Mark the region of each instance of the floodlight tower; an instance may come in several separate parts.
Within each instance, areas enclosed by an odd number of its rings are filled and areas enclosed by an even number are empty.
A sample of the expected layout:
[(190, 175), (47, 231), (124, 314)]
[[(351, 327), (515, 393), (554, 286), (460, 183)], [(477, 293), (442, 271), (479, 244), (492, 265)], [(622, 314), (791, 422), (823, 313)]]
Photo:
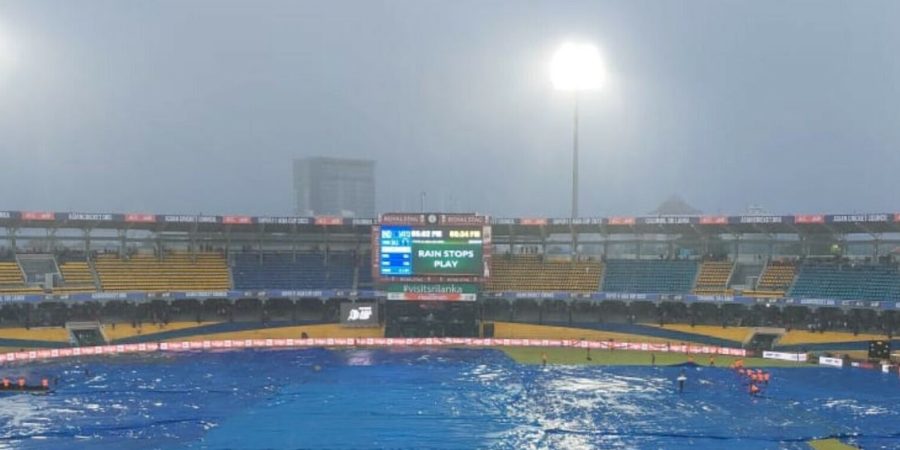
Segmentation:
[(572, 194), (571, 216), (574, 220), (578, 214), (578, 188), (579, 111), (579, 93), (583, 91), (592, 91), (600, 88), (604, 79), (603, 66), (599, 51), (596, 47), (590, 44), (569, 42), (562, 45), (556, 52), (551, 61), (551, 80), (555, 89), (563, 91), (572, 91), (574, 99), (573, 161), (572, 174)]

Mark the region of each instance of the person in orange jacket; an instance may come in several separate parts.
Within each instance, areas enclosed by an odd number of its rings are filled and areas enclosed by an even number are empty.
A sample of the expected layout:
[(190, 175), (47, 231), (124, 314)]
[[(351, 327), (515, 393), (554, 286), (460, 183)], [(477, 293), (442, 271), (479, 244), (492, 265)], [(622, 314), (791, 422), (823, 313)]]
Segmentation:
[(758, 395), (759, 395), (760, 391), (760, 389), (756, 384), (752, 383), (751, 383), (749, 387), (749, 392), (751, 396)]

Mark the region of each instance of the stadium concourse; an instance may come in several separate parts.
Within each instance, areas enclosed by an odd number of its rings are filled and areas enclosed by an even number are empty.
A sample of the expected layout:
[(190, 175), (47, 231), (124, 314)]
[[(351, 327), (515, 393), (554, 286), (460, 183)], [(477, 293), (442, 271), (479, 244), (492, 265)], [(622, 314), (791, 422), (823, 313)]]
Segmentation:
[[(489, 275), (480, 282), (474, 309), (466, 313), (449, 302), (429, 306), (428, 319), (439, 325), (428, 328), (396, 328), (401, 336), (473, 336), (690, 343), (755, 349), (801, 351), (863, 351), (870, 340), (892, 340), (900, 325), (900, 276), (894, 250), (900, 247), (900, 214), (852, 215), (618, 217), (590, 219), (492, 219), (491, 259), (485, 259)], [(372, 235), (377, 219), (69, 213), (0, 211), (0, 316), (0, 349), (54, 348), (103, 343), (131, 343), (218, 338), (385, 337), (387, 295), (377, 281), (377, 258), (373, 258)], [(363, 326), (348, 323), (348, 304), (375, 308)], [(454, 314), (474, 314), (475, 331), (456, 324)]]

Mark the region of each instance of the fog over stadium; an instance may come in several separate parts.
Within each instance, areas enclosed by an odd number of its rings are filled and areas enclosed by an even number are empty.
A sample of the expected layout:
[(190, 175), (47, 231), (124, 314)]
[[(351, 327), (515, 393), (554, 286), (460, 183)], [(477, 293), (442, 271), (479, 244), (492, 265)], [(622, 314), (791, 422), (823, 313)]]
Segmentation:
[(773, 212), (895, 212), (900, 162), (900, 81), (900, 1), (690, 2), (598, 1), (487, 2), (377, 1), (24, 1), (0, 0), (0, 205), (2, 209), (118, 212), (288, 214), (292, 213), (291, 159), (318, 155), (376, 159), (379, 211), (419, 210), (419, 192), (427, 192), (429, 210), (477, 211), (497, 216), (568, 216), (570, 203), (572, 95), (551, 89), (548, 64), (554, 50), (569, 38), (592, 42), (600, 48), (609, 74), (605, 87), (581, 100), (581, 216), (645, 214), (674, 193), (704, 212), (740, 213), (753, 203)]

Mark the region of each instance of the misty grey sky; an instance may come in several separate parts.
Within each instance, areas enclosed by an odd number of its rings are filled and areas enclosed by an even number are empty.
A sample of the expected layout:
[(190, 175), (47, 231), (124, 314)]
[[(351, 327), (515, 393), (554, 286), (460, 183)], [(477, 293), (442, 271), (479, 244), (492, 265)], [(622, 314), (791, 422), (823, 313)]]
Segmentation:
[(449, 1), (83, 1), (0, 0), (0, 209), (117, 212), (291, 214), (291, 159), (319, 155), (377, 159), (378, 210), (418, 209), (418, 192), (428, 191), (428, 209), (470, 210), (498, 216), (567, 216), (569, 212), (572, 96), (551, 90), (547, 65), (554, 49), (568, 39), (588, 40), (600, 47), (611, 77), (605, 89), (582, 99), (582, 216), (645, 214), (674, 192), (705, 212), (739, 213), (752, 203), (778, 213), (896, 211), (900, 154), (900, 15), (899, 1)]

